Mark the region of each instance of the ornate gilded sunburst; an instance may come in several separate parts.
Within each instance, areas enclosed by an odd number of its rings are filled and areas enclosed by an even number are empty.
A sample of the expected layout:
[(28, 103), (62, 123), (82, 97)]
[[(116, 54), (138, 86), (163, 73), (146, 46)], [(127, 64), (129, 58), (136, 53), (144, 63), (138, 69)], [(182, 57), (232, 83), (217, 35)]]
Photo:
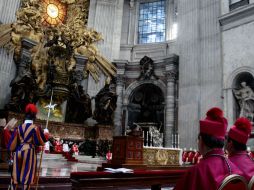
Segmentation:
[(44, 44), (50, 40), (53, 40), (53, 36), (61, 36), (61, 40), (68, 44), (74, 49), (68, 65), (68, 72), (75, 68), (74, 67), (76, 63), (74, 56), (78, 54), (87, 57), (88, 61), (84, 70), (85, 73), (89, 72), (89, 73), (97, 83), (100, 78), (100, 70), (110, 79), (116, 76), (116, 67), (100, 54), (94, 43), (102, 39), (101, 34), (87, 27), (87, 22), (89, 10), (90, 0), (20, 0), (21, 5), (16, 14), (17, 18), (17, 22), (9, 24), (0, 24), (0, 48), (4, 47), (9, 49), (10, 52), (14, 52), (14, 55), (17, 60), (20, 56), (22, 48), (22, 39), (26, 38), (34, 41), (38, 44), (32, 49), (31, 54), (33, 67), (36, 77), (36, 81), (40, 89), (44, 89), (47, 78), (47, 60), (49, 58), (47, 53), (49, 48), (44, 48)]
[(66, 15), (66, 4), (61, 3), (59, 0), (43, 0), (43, 24), (50, 25), (54, 25), (54, 26), (64, 22)]

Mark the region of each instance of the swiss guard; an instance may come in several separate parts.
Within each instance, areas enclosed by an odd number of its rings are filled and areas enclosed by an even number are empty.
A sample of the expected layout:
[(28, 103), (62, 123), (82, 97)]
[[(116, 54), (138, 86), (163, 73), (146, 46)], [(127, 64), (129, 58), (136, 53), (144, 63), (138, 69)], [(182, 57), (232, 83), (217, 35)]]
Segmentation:
[(22, 190), (30, 190), (30, 185), (34, 183), (36, 176), (37, 165), (36, 148), (38, 146), (43, 146), (47, 140), (49, 136), (47, 129), (45, 132), (45, 135), (41, 128), (32, 123), (36, 119), (37, 109), (34, 104), (28, 104), (25, 109), (25, 119), (24, 123), (15, 128), (11, 136), (8, 144), (8, 148), (13, 154), (13, 165), (11, 190), (17, 190), (18, 184), (22, 184)]
[(214, 107), (207, 112), (205, 119), (201, 120), (199, 126), (200, 132), (198, 136), (198, 145), (199, 151), (203, 157), (198, 164), (195, 165), (187, 171), (184, 177), (180, 179), (175, 188), (175, 190), (213, 190), (218, 189), (222, 182), (224, 178), (231, 174), (242, 174), (242, 172), (228, 159), (224, 156), (223, 148), (225, 136), (227, 127), (227, 120), (223, 116), (223, 112), (220, 108)]
[(250, 180), (253, 175), (254, 177), (254, 162), (253, 160), (247, 152), (247, 148), (246, 144), (249, 137), (251, 133), (251, 128), (252, 126), (250, 122), (247, 118), (242, 117), (238, 119), (237, 119), (233, 126), (230, 129), (228, 133), (226, 144), (226, 149), (228, 153), (228, 156), (231, 162), (238, 166), (239, 169), (244, 173), (243, 175), (246, 179), (248, 181)]

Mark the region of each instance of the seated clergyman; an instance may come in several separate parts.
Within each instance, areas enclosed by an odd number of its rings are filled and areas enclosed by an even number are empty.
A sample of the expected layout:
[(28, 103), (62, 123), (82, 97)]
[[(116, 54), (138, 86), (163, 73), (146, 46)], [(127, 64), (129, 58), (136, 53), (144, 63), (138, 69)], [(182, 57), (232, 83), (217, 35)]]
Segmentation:
[(220, 109), (215, 107), (208, 111), (204, 120), (200, 120), (200, 132), (198, 136), (198, 143), (199, 151), (203, 157), (198, 164), (195, 165), (187, 171), (185, 175), (176, 185), (175, 190), (216, 190), (220, 185), (225, 177), (231, 174), (242, 174), (242, 172), (228, 159), (224, 156), (223, 148), (225, 136), (228, 123), (227, 122), (226, 118), (223, 117), (223, 111)]
[(247, 150), (246, 144), (249, 137), (251, 133), (251, 126), (252, 128), (250, 121), (246, 118), (242, 117), (236, 120), (236, 121), (229, 131), (226, 142), (226, 146), (225, 146), (228, 153), (229, 160), (233, 162), (244, 174), (243, 175), (246, 179), (248, 181), (250, 180), (253, 175), (254, 177), (254, 162), (253, 160), (247, 152), (246, 150)]

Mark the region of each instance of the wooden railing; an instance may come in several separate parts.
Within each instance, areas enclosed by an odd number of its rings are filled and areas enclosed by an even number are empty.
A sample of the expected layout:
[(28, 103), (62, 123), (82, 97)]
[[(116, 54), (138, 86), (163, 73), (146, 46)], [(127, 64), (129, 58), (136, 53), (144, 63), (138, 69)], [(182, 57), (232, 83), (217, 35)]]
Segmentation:
[(184, 174), (186, 170), (179, 169), (181, 170), (143, 170), (135, 171), (132, 173), (119, 173), (97, 172), (75, 172), (71, 173), (72, 190), (87, 190), (102, 189), (106, 190), (111, 189), (116, 189), (145, 188), (151, 188), (151, 190), (159, 190), (163, 187), (173, 187), (176, 183)]

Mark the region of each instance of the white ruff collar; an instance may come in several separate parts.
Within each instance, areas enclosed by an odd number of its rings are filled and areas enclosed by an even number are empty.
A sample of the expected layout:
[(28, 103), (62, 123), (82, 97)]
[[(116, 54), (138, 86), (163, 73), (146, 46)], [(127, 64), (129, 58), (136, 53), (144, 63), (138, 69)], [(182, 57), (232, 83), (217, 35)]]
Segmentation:
[(29, 123), (33, 124), (33, 120), (25, 120), (24, 122), (25, 124)]

